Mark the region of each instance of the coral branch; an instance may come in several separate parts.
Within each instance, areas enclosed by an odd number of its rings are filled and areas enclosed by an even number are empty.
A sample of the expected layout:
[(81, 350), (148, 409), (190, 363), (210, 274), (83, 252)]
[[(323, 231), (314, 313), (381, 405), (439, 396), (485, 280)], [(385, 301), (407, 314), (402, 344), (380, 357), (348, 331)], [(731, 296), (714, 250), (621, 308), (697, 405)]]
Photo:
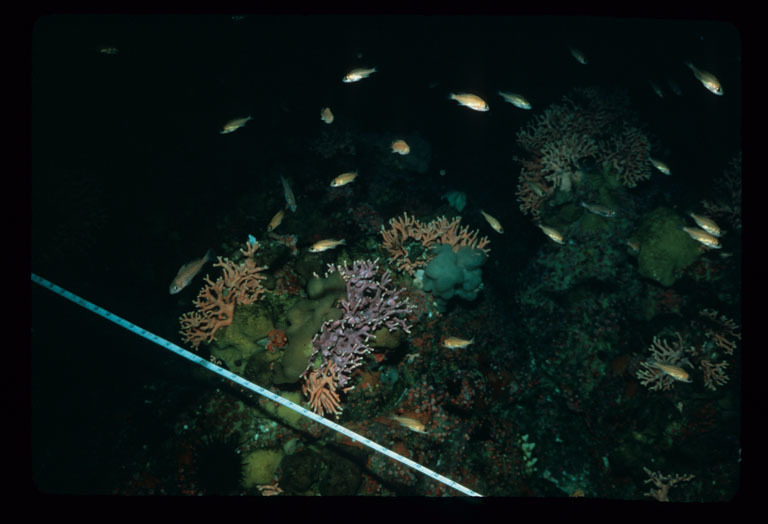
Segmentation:
[(237, 264), (226, 258), (219, 257), (214, 266), (222, 268), (222, 274), (214, 283), (207, 275), (204, 279), (206, 285), (201, 289), (195, 302), (197, 311), (184, 314), (180, 318), (181, 327), (180, 332), (183, 341), (197, 348), (202, 342), (211, 343), (217, 330), (232, 323), (235, 305), (242, 305), (254, 303), (264, 291), (260, 282), (266, 277), (260, 273), (266, 268), (256, 266), (253, 256), (260, 246), (257, 242), (248, 242), (241, 252), (247, 257), (244, 262)]
[[(425, 224), (414, 217), (409, 217), (406, 212), (403, 216), (390, 219), (390, 229), (381, 228), (382, 246), (390, 255), (390, 261), (400, 270), (413, 275), (416, 269), (427, 266), (432, 257), (426, 250), (438, 244), (449, 244), (455, 253), (462, 247), (467, 246), (479, 249), (487, 254), (491, 251), (488, 247), (489, 239), (485, 236), (478, 239), (479, 231), (470, 231), (468, 226), (460, 227), (461, 217), (456, 217), (450, 221), (444, 216), (437, 218)], [(420, 256), (412, 256), (411, 252), (415, 247), (407, 245), (410, 239), (418, 242), (417, 246), (421, 252)]]

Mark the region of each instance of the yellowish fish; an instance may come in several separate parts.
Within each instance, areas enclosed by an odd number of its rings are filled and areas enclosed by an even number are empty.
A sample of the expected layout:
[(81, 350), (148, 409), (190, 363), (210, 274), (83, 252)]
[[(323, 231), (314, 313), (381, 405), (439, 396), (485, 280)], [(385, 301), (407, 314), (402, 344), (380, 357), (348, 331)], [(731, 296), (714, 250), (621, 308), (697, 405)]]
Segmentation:
[(689, 235), (693, 239), (710, 248), (716, 249), (720, 249), (722, 247), (719, 242), (719, 239), (702, 229), (689, 227), (681, 227), (681, 229)]
[(651, 163), (657, 170), (666, 175), (671, 175), (671, 171), (667, 165), (663, 162), (655, 159), (649, 156), (649, 160)]
[(377, 71), (375, 67), (373, 68), (357, 68), (352, 70), (343, 77), (342, 81), (345, 83), (350, 83), (357, 82), (368, 77)]
[(616, 215), (616, 211), (613, 209), (603, 205), (599, 204), (591, 204), (581, 201), (580, 205), (586, 209), (591, 213), (595, 214), (602, 217), (610, 218), (614, 218)]
[(268, 224), (267, 231), (270, 232), (272, 231), (280, 225), (285, 215), (285, 207), (276, 213)]
[(188, 285), (191, 281), (202, 269), (205, 264), (213, 258), (213, 252), (209, 249), (203, 257), (189, 262), (181, 266), (169, 287), (170, 294), (177, 294)]
[(423, 423), (418, 420), (408, 417), (399, 416), (395, 415), (391, 415), (390, 418), (396, 421), (405, 427), (415, 432), (419, 433), (426, 434), (427, 432)]
[(331, 124), (334, 120), (334, 116), (330, 108), (326, 107), (321, 110), (321, 120), (327, 124)]
[(481, 213), (486, 220), (493, 229), (499, 234), (503, 234), (503, 228), (498, 220), (494, 217), (486, 213), (482, 210), (480, 210)]
[(699, 227), (711, 235), (717, 237), (721, 237), (721, 229), (711, 218), (704, 216), (696, 214), (692, 212), (688, 214), (696, 223)]
[(329, 239), (325, 239), (317, 242), (310, 247), (309, 251), (313, 253), (321, 252), (332, 249), (340, 245), (345, 245), (346, 243), (345, 239), (339, 240)]
[(668, 364), (664, 364), (656, 362), (655, 365), (665, 374), (669, 376), (675, 380), (685, 382), (691, 382), (690, 374), (680, 367)]
[(442, 342), (443, 347), (451, 349), (460, 348), (464, 348), (474, 343), (474, 338), (468, 340), (456, 337), (446, 337)]
[(584, 54), (579, 50), (575, 48), (571, 47), (569, 49), (572, 56), (580, 63), (584, 65), (585, 65), (589, 64)]
[(391, 147), (393, 153), (397, 153), (401, 155), (406, 155), (410, 153), (410, 147), (403, 139), (399, 139), (392, 142)]
[(560, 244), (564, 244), (564, 239), (561, 233), (555, 229), (551, 227), (540, 224), (537, 224), (540, 229), (551, 239), (556, 242)]
[(533, 107), (522, 95), (500, 91), (498, 91), (498, 94), (503, 97), (505, 101), (510, 103), (514, 105), (519, 108), (529, 110)]
[(349, 172), (339, 175), (332, 180), (330, 184), (331, 187), (340, 187), (352, 182), (356, 179), (358, 175), (358, 171), (352, 171), (354, 172)]
[(704, 87), (715, 95), (722, 96), (724, 93), (722, 86), (716, 77), (712, 74), (698, 69), (690, 62), (685, 62), (685, 65), (692, 70), (695, 77), (701, 82)]
[(238, 129), (246, 125), (247, 122), (252, 119), (252, 116), (234, 119), (230, 121), (225, 124), (220, 132), (222, 134), (232, 133)]
[(482, 98), (476, 95), (468, 93), (458, 93), (460, 94), (451, 93), (448, 99), (456, 100), (459, 104), (476, 111), (485, 112), (489, 111), (489, 106)]
[(640, 251), (640, 245), (639, 241), (627, 240), (626, 244), (627, 246), (633, 254), (638, 254)]

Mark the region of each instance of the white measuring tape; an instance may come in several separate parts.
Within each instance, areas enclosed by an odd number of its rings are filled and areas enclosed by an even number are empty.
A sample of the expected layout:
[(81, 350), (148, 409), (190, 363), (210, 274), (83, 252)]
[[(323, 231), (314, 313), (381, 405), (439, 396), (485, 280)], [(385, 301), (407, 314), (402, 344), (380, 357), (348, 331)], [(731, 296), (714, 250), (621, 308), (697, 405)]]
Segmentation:
[(284, 398), (202, 358), (88, 301), (33, 273), (31, 277), (32, 281), (126, 329), (135, 333), (165, 348), (234, 382), (344, 435), (370, 448), (410, 467), (436, 480), (469, 496), (483, 496), (460, 484), (386, 448), (373, 441), (298, 405)]

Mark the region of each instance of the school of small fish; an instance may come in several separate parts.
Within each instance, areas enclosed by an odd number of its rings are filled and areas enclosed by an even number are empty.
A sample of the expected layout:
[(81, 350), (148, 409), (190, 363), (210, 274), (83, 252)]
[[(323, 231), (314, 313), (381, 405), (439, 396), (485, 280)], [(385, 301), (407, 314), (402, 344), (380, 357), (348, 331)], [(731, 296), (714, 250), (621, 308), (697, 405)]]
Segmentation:
[[(689, 215), (697, 227), (679, 226), (689, 237), (710, 249), (720, 249), (721, 229), (711, 218), (690, 211)], [(182, 265), (169, 288), (171, 294), (180, 293), (191, 281), (214, 256), (210, 249), (204, 256)], [(296, 199), (286, 178), (280, 175), (286, 206), (277, 211), (267, 225), (267, 231), (271, 233), (283, 222), (287, 210), (295, 212), (297, 208)], [(479, 95), (467, 92), (449, 93), (448, 98), (469, 109), (479, 112), (488, 112), (490, 108), (487, 102)], [(690, 62), (684, 62), (699, 82), (712, 93), (721, 97), (725, 92), (719, 81), (713, 74), (699, 69)], [(618, 215), (616, 209), (596, 202), (581, 201), (580, 206), (590, 213), (603, 218), (614, 218)], [(377, 67), (352, 69), (341, 78), (343, 83), (357, 83), (377, 73)], [(498, 94), (504, 101), (524, 110), (532, 110), (532, 104), (521, 94), (499, 90)], [(656, 362), (656, 366), (663, 373), (678, 381), (690, 382), (689, 374), (678, 366)], [(322, 239), (313, 244), (307, 249), (313, 253), (320, 253), (346, 244), (345, 239)], [(426, 434), (425, 425), (418, 420), (410, 417), (391, 415), (390, 418), (411, 431)], [(440, 343), (446, 349), (466, 349), (474, 343), (474, 338), (468, 339), (448, 335)], [(220, 134), (230, 134), (245, 126), (252, 119), (251, 115), (228, 120), (221, 128)], [(341, 173), (330, 181), (330, 187), (337, 188), (348, 185), (358, 179), (358, 170)], [(564, 235), (556, 228), (537, 222), (536, 224), (547, 237), (557, 244), (565, 244)], [(409, 155), (412, 149), (405, 140), (398, 138), (390, 143), (391, 152), (400, 155)], [(481, 209), (480, 213), (491, 228), (500, 235), (504, 230), (499, 220)], [(667, 176), (671, 175), (671, 170), (665, 162), (649, 156), (648, 160), (655, 169)], [(535, 194), (542, 197), (550, 194), (551, 189), (529, 180), (528, 185)], [(320, 120), (326, 124), (333, 124), (335, 117), (329, 106), (320, 109)], [(589, 63), (584, 53), (577, 48), (569, 47), (569, 52), (578, 63), (584, 65)], [(668, 88), (677, 96), (682, 96), (682, 90), (673, 80), (667, 79)], [(648, 80), (651, 89), (660, 98), (664, 98), (664, 93), (657, 82)], [(633, 253), (639, 253), (641, 248), (639, 242), (627, 239), (626, 244)], [(117, 54), (117, 47), (101, 47), (98, 52), (109, 55)], [(445, 170), (440, 168), (439, 174), (444, 176)], [(436, 87), (438, 83), (434, 82), (429, 87)]]

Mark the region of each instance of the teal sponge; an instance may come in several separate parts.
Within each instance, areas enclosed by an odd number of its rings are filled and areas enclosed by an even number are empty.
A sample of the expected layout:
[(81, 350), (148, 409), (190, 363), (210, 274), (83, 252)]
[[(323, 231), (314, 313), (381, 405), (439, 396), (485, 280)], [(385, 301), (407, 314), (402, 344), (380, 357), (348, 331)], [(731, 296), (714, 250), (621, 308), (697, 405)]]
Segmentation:
[(487, 258), (486, 254), (481, 250), (467, 246), (460, 248), (455, 254), (449, 244), (441, 244), (434, 249), (435, 256), (425, 269), (424, 280), (424, 289), (431, 292), (436, 301), (439, 311), (445, 311), (448, 301), (455, 295), (466, 300), (474, 300), (482, 287), (482, 274), (480, 268)]

